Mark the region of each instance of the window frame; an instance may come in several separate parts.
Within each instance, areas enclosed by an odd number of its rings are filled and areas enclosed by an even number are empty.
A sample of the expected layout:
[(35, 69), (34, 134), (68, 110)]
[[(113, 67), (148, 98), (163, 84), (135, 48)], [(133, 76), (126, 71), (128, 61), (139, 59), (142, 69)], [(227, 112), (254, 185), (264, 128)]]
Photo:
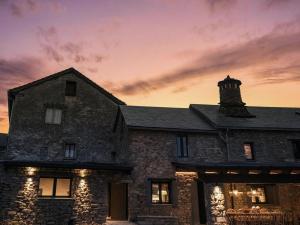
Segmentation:
[[(189, 156), (189, 150), (188, 139), (188, 135), (184, 134), (180, 134), (176, 136), (176, 153), (178, 158), (188, 158)], [(185, 139), (185, 150), (184, 148), (184, 144), (183, 139)], [(178, 142), (179, 140), (179, 144)]]
[[(296, 161), (300, 161), (300, 140), (298, 139), (293, 139), (295, 140), (291, 140), (293, 149), (293, 154), (294, 158)], [(297, 149), (297, 142), (299, 145), (299, 149)]]
[[(254, 143), (252, 142), (244, 142), (243, 145), (243, 152), (244, 158), (248, 161), (255, 161), (256, 159), (256, 157), (254, 149)], [(251, 156), (252, 158), (250, 159), (246, 157), (245, 146), (246, 145), (250, 145), (251, 151)]]
[[(71, 198), (72, 194), (72, 181), (73, 181), (72, 177), (57, 177), (45, 176), (41, 176), (40, 178), (39, 176), (38, 189), (38, 197), (41, 198), (55, 198), (53, 199), (62, 198)], [(69, 195), (63, 196), (57, 196), (56, 194), (57, 184), (57, 180), (59, 179), (68, 179), (70, 180), (69, 191)], [(40, 187), (40, 180), (41, 178), (50, 179), (54, 179), (52, 189), (52, 194), (50, 195), (40, 195), (39, 191)]]
[[(68, 142), (64, 144), (64, 159), (67, 160), (75, 160), (77, 158), (77, 154), (76, 145), (75, 143), (68, 143)], [(70, 145), (74, 145), (74, 152), (73, 157), (66, 157), (66, 153), (67, 149), (65, 148), (69, 145), (70, 147)], [(68, 149), (69, 151), (69, 155), (70, 153), (70, 149)]]
[[(68, 97), (76, 97), (77, 95), (77, 82), (75, 81), (67, 80), (65, 83), (65, 96)], [(68, 90), (68, 85), (73, 85), (75, 86), (74, 90), (69, 88)], [(74, 95), (73, 92), (72, 94), (70, 90), (74, 91)]]
[[(172, 204), (173, 201), (172, 196), (172, 180), (164, 179), (160, 180), (156, 179), (151, 179), (150, 182), (150, 194), (151, 204), (156, 205), (168, 205)], [(159, 202), (153, 202), (152, 196), (153, 192), (153, 184), (158, 184), (159, 188)], [(161, 188), (163, 184), (167, 184), (168, 186), (168, 197), (169, 201), (167, 202), (162, 202), (162, 190)]]

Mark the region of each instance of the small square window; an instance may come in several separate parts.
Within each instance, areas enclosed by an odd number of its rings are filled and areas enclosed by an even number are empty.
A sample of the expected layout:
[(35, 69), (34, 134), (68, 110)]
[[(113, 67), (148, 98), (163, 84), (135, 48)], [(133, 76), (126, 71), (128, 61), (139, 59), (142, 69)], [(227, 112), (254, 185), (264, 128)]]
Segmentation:
[(71, 179), (69, 178), (53, 178), (49, 177), (51, 178), (40, 178), (39, 183), (39, 196), (44, 197), (70, 197), (71, 195), (70, 191), (71, 189)]
[(252, 143), (244, 143), (244, 155), (247, 160), (254, 160), (253, 145)]
[(75, 159), (76, 157), (76, 148), (75, 144), (66, 144), (65, 147), (65, 158), (68, 159)]
[(66, 81), (65, 96), (76, 96), (77, 83), (73, 81)]
[(61, 124), (62, 110), (60, 109), (51, 108), (47, 108), (46, 111), (45, 119), (45, 123), (50, 124)]
[(171, 182), (166, 182), (155, 181), (151, 182), (151, 199), (153, 204), (170, 204), (171, 202), (170, 194), (171, 190)]
[(300, 160), (300, 140), (294, 140), (293, 143), (293, 147), (294, 155), (295, 159)]
[(178, 136), (176, 137), (177, 151), (177, 156), (180, 157), (188, 157), (188, 141), (187, 136)]

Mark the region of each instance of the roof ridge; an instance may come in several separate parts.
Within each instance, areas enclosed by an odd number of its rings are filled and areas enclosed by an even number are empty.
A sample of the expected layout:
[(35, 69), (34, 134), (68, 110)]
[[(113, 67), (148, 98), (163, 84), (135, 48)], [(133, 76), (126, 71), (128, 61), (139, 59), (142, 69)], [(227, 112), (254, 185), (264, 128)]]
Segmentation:
[[(258, 106), (252, 105), (248, 105), (245, 107), (252, 108), (268, 108), (283, 109), (300, 109), (300, 105), (299, 107), (291, 107), (275, 106)], [(217, 104), (191, 104), (189, 105), (202, 106), (220, 106)]]
[(169, 109), (189, 109), (187, 106), (186, 108), (180, 107), (176, 107), (160, 106), (149, 106), (133, 105), (123, 105), (120, 107), (125, 107), (130, 108), (130, 107), (134, 108), (132, 107), (141, 108), (154, 108)]

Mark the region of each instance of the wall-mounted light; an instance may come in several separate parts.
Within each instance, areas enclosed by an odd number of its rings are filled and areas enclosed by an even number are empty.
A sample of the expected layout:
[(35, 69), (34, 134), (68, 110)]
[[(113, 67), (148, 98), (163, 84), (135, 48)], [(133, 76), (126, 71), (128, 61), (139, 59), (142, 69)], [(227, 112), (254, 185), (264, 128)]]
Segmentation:
[(82, 177), (82, 178), (87, 176), (88, 174), (88, 170), (86, 169), (80, 169), (79, 172), (79, 176)]
[(28, 176), (34, 176), (36, 171), (37, 171), (37, 169), (33, 167), (26, 167), (26, 172)]
[(195, 172), (188, 172), (182, 171), (178, 171), (177, 170), (176, 175), (197, 175), (197, 173)]

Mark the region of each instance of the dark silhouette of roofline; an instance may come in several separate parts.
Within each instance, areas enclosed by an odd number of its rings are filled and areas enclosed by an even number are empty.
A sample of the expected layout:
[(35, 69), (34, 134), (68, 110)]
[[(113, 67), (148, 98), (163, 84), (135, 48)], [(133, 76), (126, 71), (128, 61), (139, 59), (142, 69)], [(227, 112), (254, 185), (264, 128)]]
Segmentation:
[(79, 78), (82, 79), (89, 84), (98, 90), (104, 95), (114, 102), (115, 103), (119, 105), (126, 105), (126, 103), (122, 101), (91, 80), (74, 68), (70, 66), (70, 68), (64, 70), (50, 75), (34, 81), (18, 87), (11, 89), (8, 90), (8, 109), (9, 119), (11, 115), (11, 110), (13, 103), (15, 95), (21, 91), (25, 90), (34, 86), (41, 84), (45, 82), (59, 77), (69, 73), (73, 73), (75, 75)]

